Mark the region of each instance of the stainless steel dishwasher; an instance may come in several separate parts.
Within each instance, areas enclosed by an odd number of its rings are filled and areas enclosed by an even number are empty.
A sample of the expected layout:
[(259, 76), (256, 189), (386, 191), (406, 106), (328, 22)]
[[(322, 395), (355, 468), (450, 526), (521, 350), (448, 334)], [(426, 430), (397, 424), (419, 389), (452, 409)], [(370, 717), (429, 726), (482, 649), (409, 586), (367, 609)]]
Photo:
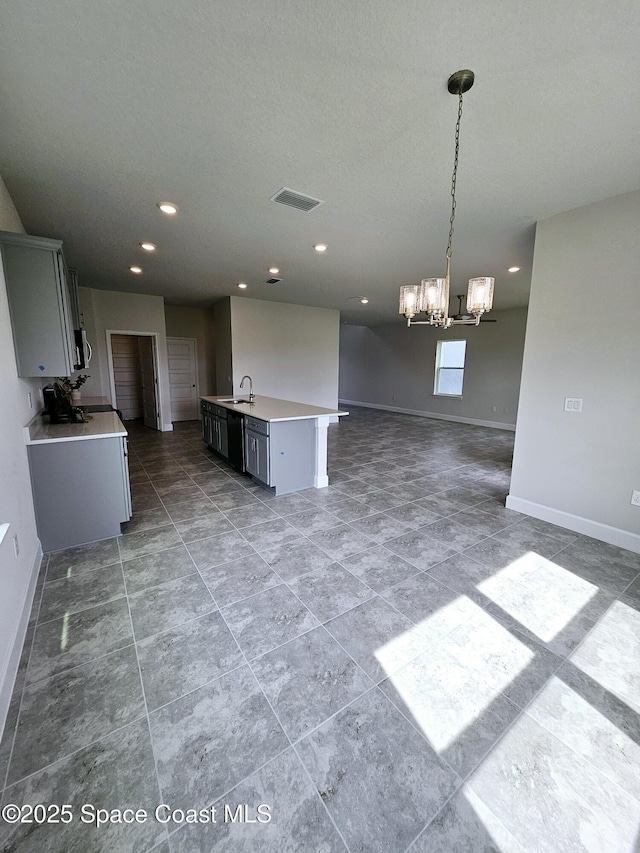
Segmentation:
[(243, 429), (244, 417), (242, 413), (227, 409), (228, 454), (228, 461), (236, 470), (242, 473), (244, 472), (243, 457)]

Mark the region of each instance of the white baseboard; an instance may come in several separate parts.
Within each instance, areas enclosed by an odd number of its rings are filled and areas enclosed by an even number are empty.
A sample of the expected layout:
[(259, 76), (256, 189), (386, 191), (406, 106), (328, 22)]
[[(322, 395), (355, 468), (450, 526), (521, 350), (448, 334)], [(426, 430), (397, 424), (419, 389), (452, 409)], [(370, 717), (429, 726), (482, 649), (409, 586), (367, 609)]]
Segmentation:
[(640, 554), (640, 535), (598, 522), (544, 505), (539, 504), (516, 496), (508, 495), (506, 499), (507, 508), (511, 509), (591, 537), (627, 550)]
[(14, 634), (9, 643), (9, 652), (6, 659), (4, 669), (0, 676), (0, 738), (1, 738), (9, 708), (27, 629), (43, 554), (39, 540), (37, 550), (31, 568), (31, 575), (22, 605), (22, 610)]
[(506, 423), (488, 421), (477, 419), (424, 411), (392, 406), (352, 400), (346, 400), (340, 399), (339, 406), (354, 406), (363, 407), (395, 412), (429, 418), (453, 422), (457, 422), (503, 430), (515, 431), (515, 425)]

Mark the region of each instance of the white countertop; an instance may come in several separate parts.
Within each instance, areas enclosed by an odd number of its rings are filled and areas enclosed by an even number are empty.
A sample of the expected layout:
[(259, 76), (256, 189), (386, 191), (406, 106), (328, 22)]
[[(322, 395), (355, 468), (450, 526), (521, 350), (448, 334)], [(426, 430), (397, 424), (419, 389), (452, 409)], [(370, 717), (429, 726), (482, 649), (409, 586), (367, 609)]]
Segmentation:
[(47, 442), (63, 442), (101, 438), (109, 438), (128, 435), (127, 430), (114, 411), (95, 413), (91, 415), (91, 419), (84, 423), (53, 424), (43, 423), (43, 419), (39, 415), (24, 429), (25, 437), (25, 443), (29, 445)]
[(255, 418), (271, 422), (319, 418), (321, 416), (340, 416), (349, 415), (347, 411), (319, 407), (301, 403), (263, 396), (256, 396), (254, 402), (234, 404), (224, 401), (233, 396), (239, 399), (248, 399), (248, 394), (233, 395), (206, 396), (199, 399), (216, 404), (233, 411), (237, 411)]

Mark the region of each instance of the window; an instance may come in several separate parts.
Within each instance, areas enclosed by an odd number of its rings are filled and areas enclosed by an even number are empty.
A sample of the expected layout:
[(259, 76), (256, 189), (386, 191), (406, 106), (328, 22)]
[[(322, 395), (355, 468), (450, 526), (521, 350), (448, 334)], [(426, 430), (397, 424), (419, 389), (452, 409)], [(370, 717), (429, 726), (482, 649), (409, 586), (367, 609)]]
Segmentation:
[(442, 340), (437, 342), (434, 390), (434, 395), (454, 396), (458, 397), (462, 395), (466, 340), (461, 340), (446, 341)]

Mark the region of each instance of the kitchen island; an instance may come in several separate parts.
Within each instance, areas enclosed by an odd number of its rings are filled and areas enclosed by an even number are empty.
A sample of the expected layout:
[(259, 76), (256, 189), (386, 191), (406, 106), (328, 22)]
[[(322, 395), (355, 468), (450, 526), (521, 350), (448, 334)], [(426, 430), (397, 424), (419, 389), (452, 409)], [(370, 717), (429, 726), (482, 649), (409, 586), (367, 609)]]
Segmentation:
[(121, 535), (120, 524), (131, 519), (131, 505), (127, 450), (127, 431), (115, 412), (96, 412), (86, 423), (51, 424), (39, 415), (24, 429), (30, 468), (38, 533), (44, 553)]
[(258, 395), (250, 402), (248, 395), (201, 396), (201, 407), (204, 441), (220, 456), (230, 462), (236, 469), (253, 477), (257, 482), (274, 490), (276, 495), (285, 494), (312, 487), (321, 488), (328, 486), (327, 463), (327, 431), (332, 418), (348, 415), (348, 412)]

